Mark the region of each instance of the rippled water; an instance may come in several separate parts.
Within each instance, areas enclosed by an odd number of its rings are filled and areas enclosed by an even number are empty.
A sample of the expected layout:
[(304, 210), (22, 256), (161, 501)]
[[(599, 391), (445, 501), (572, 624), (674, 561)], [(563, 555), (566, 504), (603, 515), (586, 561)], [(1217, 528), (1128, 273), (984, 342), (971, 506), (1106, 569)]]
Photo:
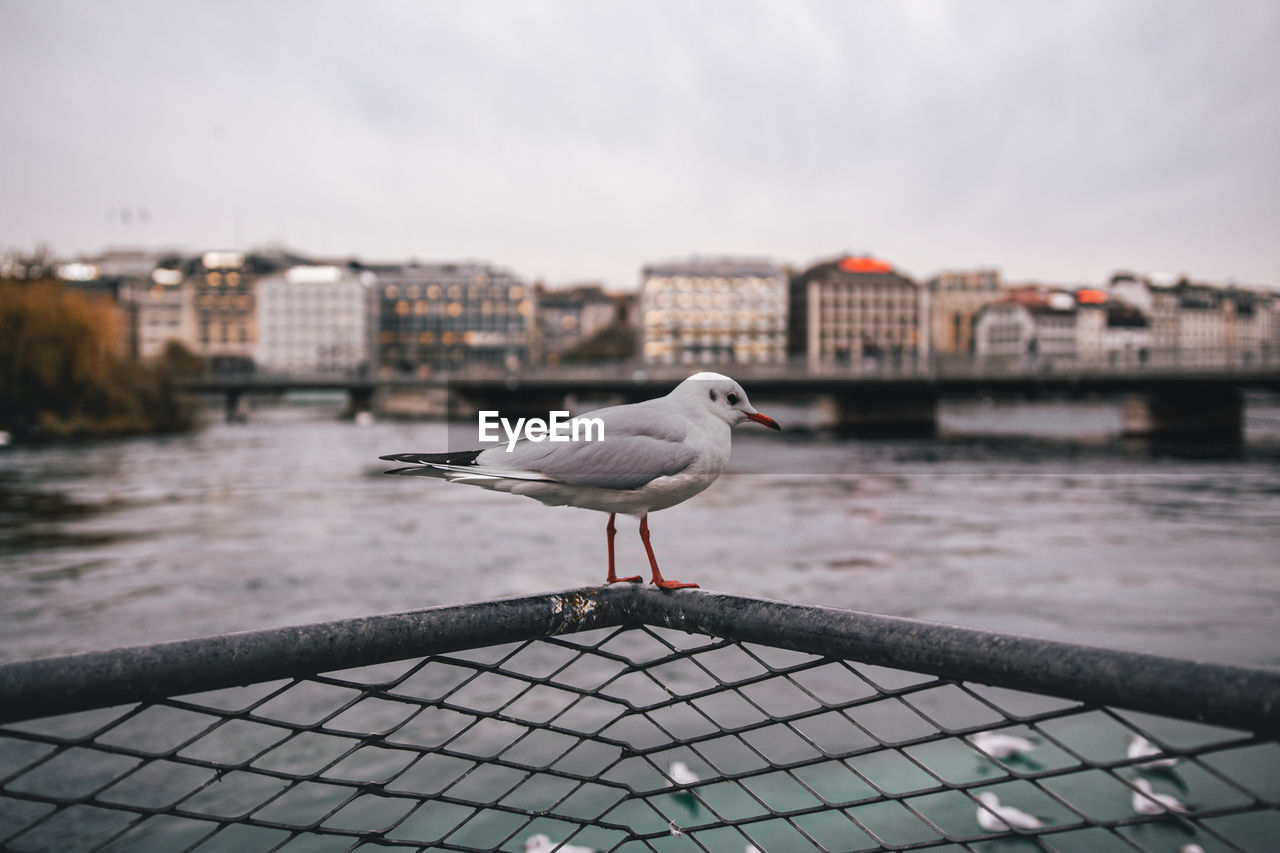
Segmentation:
[[(702, 496), (651, 517), (654, 541), (665, 574), (714, 589), (1230, 662), (1280, 666), (1280, 406), (1252, 406), (1245, 449), (1161, 450), (1117, 440), (1118, 418), (1111, 406), (1079, 405), (1010, 409), (978, 404), (945, 409), (944, 429), (1006, 434), (1001, 438), (860, 442), (809, 434), (738, 430), (730, 472)], [(442, 424), (380, 423), (366, 428), (339, 421), (323, 405), (261, 408), (245, 426), (217, 423), (193, 436), (4, 449), (0, 456), (0, 659), (9, 660), (546, 591), (600, 582), (605, 571), (604, 516), (426, 479), (385, 477), (380, 453), (441, 448), (450, 440)], [(253, 805), (237, 785), (165, 776), (129, 781), (143, 799), (194, 787), (183, 808), (239, 814)], [(70, 812), (23, 837), (16, 849), (85, 848), (103, 836), (102, 816)], [(157, 818), (142, 825), (127, 848), (164, 851), (187, 846), (186, 829)], [(86, 759), (23, 782), (63, 790), (109, 771)], [(646, 563), (633, 520), (622, 520), (619, 533), (620, 570), (639, 573)], [(1092, 747), (1122, 754), (1126, 741), (1100, 724), (1079, 733)], [(401, 768), (387, 756), (352, 770), (361, 780), (393, 777)], [(959, 797), (945, 817), (966, 831), (977, 831), (971, 802)], [(268, 816), (308, 826), (311, 806), (279, 804)], [(251, 850), (234, 830), (216, 834), (202, 850)], [(1172, 848), (1183, 841), (1174, 827), (1155, 827), (1148, 838)], [(1235, 769), (1279, 784), (1250, 754)], [(951, 742), (952, 760), (972, 768), (973, 754)], [(161, 721), (151, 736), (172, 738), (181, 732)], [(1244, 836), (1248, 849), (1265, 849), (1263, 832)], [(360, 719), (352, 727), (370, 732), (386, 722)], [(306, 711), (306, 695), (285, 709), (286, 715)], [(887, 770), (883, 784), (912, 787)], [(416, 732), (433, 744), (446, 733)], [(607, 843), (589, 830), (579, 841)], [(695, 754), (680, 754), (707, 773)]]
[[(953, 407), (943, 426), (1088, 434), (1085, 442), (1004, 438), (864, 442), (739, 428), (730, 473), (697, 499), (651, 517), (655, 548), (666, 575), (713, 589), (1240, 663), (1280, 665), (1280, 441), (1280, 408), (1251, 406), (1249, 442), (1242, 454), (1193, 459), (1105, 438), (1113, 415), (1095, 407), (1004, 411), (981, 406)], [(0, 454), (0, 656), (6, 660), (530, 593), (595, 583), (604, 576), (604, 515), (424, 479), (384, 477), (378, 454), (443, 447), (446, 430), (441, 424), (380, 423), (365, 428), (336, 420), (324, 405), (261, 408), (245, 426), (214, 423), (194, 436), (4, 449)], [(637, 573), (646, 565), (633, 520), (619, 520), (619, 568)]]

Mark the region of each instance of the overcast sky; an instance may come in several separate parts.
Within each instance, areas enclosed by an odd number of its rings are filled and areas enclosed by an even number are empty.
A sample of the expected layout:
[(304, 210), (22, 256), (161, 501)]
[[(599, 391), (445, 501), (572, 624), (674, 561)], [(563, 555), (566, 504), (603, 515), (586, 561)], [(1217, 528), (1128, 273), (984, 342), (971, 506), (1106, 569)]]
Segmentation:
[(1208, 280), (1280, 284), (1280, 3), (1260, 2), (696, 2), (154, 2), (0, 2), (0, 248), (48, 243), (61, 255), (131, 244), (242, 248), (274, 241), (308, 252), (388, 260), (481, 258), (551, 284), (593, 279), (631, 289), (645, 263), (694, 255), (762, 255), (799, 266), (846, 251), (876, 254), (918, 278), (946, 269), (996, 266), (1007, 279), (1097, 283), (1119, 268), (1186, 274)]

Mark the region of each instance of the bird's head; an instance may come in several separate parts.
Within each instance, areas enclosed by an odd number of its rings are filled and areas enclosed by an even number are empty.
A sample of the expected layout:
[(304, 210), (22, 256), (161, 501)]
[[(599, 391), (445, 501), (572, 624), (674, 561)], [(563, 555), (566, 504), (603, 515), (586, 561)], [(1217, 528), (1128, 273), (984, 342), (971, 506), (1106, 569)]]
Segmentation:
[(779, 425), (771, 418), (761, 413), (752, 406), (744, 390), (735, 380), (721, 374), (710, 372), (701, 372), (688, 377), (670, 395), (694, 409), (707, 412), (725, 421), (731, 428), (747, 421), (754, 421), (775, 430), (780, 430)]

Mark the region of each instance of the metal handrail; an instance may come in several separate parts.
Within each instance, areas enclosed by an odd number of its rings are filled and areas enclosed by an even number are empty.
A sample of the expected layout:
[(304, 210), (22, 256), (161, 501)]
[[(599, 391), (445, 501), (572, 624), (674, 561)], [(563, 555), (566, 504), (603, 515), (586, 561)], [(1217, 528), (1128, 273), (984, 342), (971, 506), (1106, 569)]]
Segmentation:
[(1280, 733), (1280, 674), (1278, 670), (1215, 663), (1095, 647), (820, 606), (794, 604), (702, 590), (661, 591), (625, 583), (404, 612), (40, 659), (0, 665), (0, 721), (5, 723), (372, 664), (607, 627), (648, 624), (939, 676), (1268, 734)]

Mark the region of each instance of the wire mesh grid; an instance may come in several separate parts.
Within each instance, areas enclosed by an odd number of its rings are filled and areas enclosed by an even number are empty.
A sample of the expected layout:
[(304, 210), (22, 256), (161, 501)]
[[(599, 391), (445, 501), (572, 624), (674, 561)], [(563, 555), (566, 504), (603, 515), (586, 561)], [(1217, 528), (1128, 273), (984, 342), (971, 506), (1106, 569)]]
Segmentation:
[(462, 851), (639, 850), (677, 851), (1046, 850), (1269, 850), (1280, 840), (1280, 749), (1274, 737), (784, 648), (645, 624), (624, 624), (493, 645), (7, 724), (0, 728), (0, 846), (7, 850), (267, 851), (401, 849)]

